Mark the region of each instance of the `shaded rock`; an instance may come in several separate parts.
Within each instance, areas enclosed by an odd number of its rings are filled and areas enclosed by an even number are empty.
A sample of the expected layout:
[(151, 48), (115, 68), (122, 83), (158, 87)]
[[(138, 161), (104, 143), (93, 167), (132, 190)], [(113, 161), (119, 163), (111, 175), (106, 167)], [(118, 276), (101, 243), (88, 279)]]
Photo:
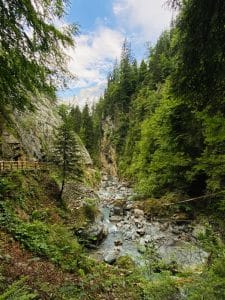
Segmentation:
[(136, 231), (140, 236), (144, 236), (145, 234), (145, 229), (142, 228)]
[(94, 248), (92, 247), (98, 245), (107, 237), (108, 233), (108, 229), (106, 225), (101, 222), (93, 224), (93, 225), (87, 229), (80, 229), (77, 233), (78, 236), (83, 240), (85, 245), (89, 248)]
[(112, 214), (116, 215), (117, 216), (122, 216), (123, 214), (123, 208), (118, 206), (114, 206), (116, 207), (113, 207)]
[(103, 259), (104, 261), (105, 262), (109, 264), (111, 264), (115, 263), (115, 262), (117, 259), (119, 255), (120, 251), (121, 250), (117, 248), (113, 250), (108, 252), (104, 257)]
[(120, 246), (124, 243), (120, 240), (115, 240), (117, 241), (114, 241), (115, 246)]

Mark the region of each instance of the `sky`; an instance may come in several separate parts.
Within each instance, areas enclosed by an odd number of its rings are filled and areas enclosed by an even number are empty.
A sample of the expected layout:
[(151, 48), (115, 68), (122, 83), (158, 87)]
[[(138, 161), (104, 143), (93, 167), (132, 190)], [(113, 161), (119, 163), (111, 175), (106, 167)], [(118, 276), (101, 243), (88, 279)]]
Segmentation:
[(138, 61), (146, 57), (147, 53), (147, 44), (154, 45), (162, 31), (169, 28), (174, 13), (165, 5), (166, 0), (72, 0), (66, 16), (64, 22), (69, 23), (75, 23), (79, 25), (79, 34), (75, 38), (75, 49), (66, 50), (71, 58), (67, 66), (71, 72), (76, 75), (77, 80), (70, 87), (63, 91), (58, 91), (58, 97), (68, 104), (77, 104), (82, 107), (87, 103), (91, 104), (97, 101), (103, 92), (106, 84), (107, 75), (111, 70), (116, 59), (120, 60), (121, 48), (122, 44), (125, 38), (131, 43), (132, 51)]

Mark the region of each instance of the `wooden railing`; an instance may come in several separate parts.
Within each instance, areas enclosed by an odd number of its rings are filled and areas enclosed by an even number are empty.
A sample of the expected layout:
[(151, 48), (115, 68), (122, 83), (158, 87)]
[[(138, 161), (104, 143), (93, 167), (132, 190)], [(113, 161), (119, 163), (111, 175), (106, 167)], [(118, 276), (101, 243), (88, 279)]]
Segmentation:
[(9, 172), (15, 170), (45, 170), (48, 168), (48, 164), (46, 163), (39, 162), (33, 161), (0, 161), (0, 172)]

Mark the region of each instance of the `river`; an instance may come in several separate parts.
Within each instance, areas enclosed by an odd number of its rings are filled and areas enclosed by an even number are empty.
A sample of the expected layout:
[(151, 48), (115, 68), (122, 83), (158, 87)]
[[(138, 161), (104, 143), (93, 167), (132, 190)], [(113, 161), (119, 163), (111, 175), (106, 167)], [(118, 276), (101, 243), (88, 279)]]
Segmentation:
[(146, 263), (146, 257), (150, 260), (154, 257), (162, 261), (167, 264), (175, 264), (181, 269), (198, 269), (206, 263), (208, 255), (199, 245), (197, 235), (205, 230), (202, 225), (191, 222), (182, 222), (178, 223), (173, 221), (169, 221), (147, 220), (143, 211), (137, 208), (133, 199), (134, 194), (133, 190), (124, 183), (119, 182), (117, 178), (107, 175), (103, 175), (101, 185), (97, 193), (100, 199), (99, 209), (101, 214), (101, 225), (106, 233), (106, 236), (92, 253), (91, 256), (110, 264), (113, 264), (119, 257), (128, 255), (136, 264), (141, 266)]

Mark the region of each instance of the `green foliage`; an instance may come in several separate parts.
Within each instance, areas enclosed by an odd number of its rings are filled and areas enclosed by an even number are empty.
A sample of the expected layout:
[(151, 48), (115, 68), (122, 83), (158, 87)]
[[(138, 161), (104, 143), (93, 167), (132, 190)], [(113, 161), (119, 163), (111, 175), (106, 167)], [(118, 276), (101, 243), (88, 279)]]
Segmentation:
[(70, 115), (71, 120), (73, 129), (79, 136), (80, 132), (82, 124), (82, 114), (80, 110), (79, 106), (74, 107), (76, 108), (73, 107), (71, 108)]
[(0, 179), (0, 199), (3, 199), (10, 195), (13, 190), (14, 190), (15, 186), (15, 184), (7, 178), (3, 177), (1, 178)]
[(179, 292), (174, 281), (173, 280), (167, 273), (164, 273), (160, 275), (159, 279), (151, 282), (147, 285), (143, 286), (142, 299), (157, 300), (170, 300), (179, 299)]
[(187, 295), (187, 299), (194, 300), (202, 299), (211, 300), (220, 300), (224, 299), (225, 295), (225, 285), (224, 280), (225, 272), (224, 274), (225, 266), (225, 260), (224, 249), (220, 249), (221, 253), (218, 253), (219, 257), (215, 259), (210, 267), (204, 271), (201, 275), (197, 275), (193, 277), (193, 279), (191, 283), (185, 286), (185, 294)]
[[(24, 204), (24, 198), (25, 200), (24, 193), (24, 183), (22, 177), (22, 173), (21, 175), (19, 171), (15, 171), (11, 173), (11, 177), (9, 176), (2, 176), (0, 179), (0, 200), (5, 200), (14, 197), (14, 199), (15, 203), (20, 205), (22, 208)], [(12, 179), (13, 177), (13, 181)]]
[(178, 58), (176, 65), (176, 71), (173, 76), (173, 85), (176, 95), (185, 99), (194, 109), (203, 110), (207, 105), (213, 113), (219, 109), (224, 109), (224, 82), (225, 70), (224, 63), (225, 59), (224, 46), (224, 38), (225, 30), (224, 26), (225, 18), (225, 5), (224, 1), (218, 0), (191, 0), (189, 1), (183, 1), (182, 9), (177, 21), (177, 26), (178, 34), (176, 42), (176, 49)]
[[(117, 163), (120, 176), (130, 179), (135, 185), (138, 191), (145, 195), (152, 197), (161, 197), (169, 192), (188, 195), (192, 197), (222, 191), (225, 183), (224, 168), (225, 163), (224, 102), (224, 76), (225, 72), (222, 66), (225, 59), (224, 50), (224, 1), (203, 1), (191, 0), (189, 1), (167, 1), (180, 6), (180, 12), (170, 31), (165, 31), (159, 38), (155, 46), (149, 49), (149, 57), (138, 66), (135, 64), (128, 44), (124, 43), (120, 64), (116, 64), (108, 79), (108, 84), (103, 98), (99, 104), (101, 108), (98, 123), (103, 125), (107, 118), (112, 120), (114, 124), (109, 140), (116, 150)], [(225, 198), (221, 193), (221, 199)]]
[(80, 260), (80, 253), (81, 249), (79, 245), (76, 240), (68, 230), (67, 228), (62, 225), (54, 224), (53, 225), (44, 223), (43, 221), (35, 220), (30, 222), (28, 221), (23, 221), (17, 217), (12, 208), (10, 202), (0, 202), (0, 208), (1, 213), (0, 218), (0, 225), (5, 228), (12, 234), (14, 238), (31, 251), (42, 256), (46, 257), (53, 262), (68, 270), (77, 270), (78, 261)]
[(31, 290), (26, 284), (26, 282), (28, 278), (24, 277), (22, 277), (22, 278), (15, 282), (10, 286), (7, 289), (1, 296), (0, 294), (0, 300), (16, 300), (20, 299), (21, 300), (25, 300), (38, 299), (37, 294), (31, 291)]
[(150, 48), (149, 64), (148, 81), (149, 82), (152, 89), (156, 89), (160, 84), (164, 83), (167, 78), (170, 74), (172, 70), (173, 66), (173, 61), (171, 58), (172, 51), (171, 46), (171, 36), (173, 33), (172, 29), (171, 31), (164, 31), (159, 38), (155, 46)]
[(96, 144), (93, 126), (93, 121), (91, 116), (90, 113), (88, 105), (86, 104), (82, 112), (82, 121), (81, 125), (80, 134), (82, 140), (85, 146), (89, 152), (92, 157), (94, 151), (95, 145)]
[(33, 107), (32, 96), (43, 93), (55, 98), (56, 87), (60, 81), (62, 86), (66, 82), (66, 78), (71, 77), (66, 70), (66, 54), (61, 50), (63, 45), (64, 47), (73, 46), (73, 34), (77, 32), (77, 27), (73, 25), (63, 29), (60, 29), (53, 25), (53, 19), (61, 20), (65, 12), (66, 0), (49, 1), (40, 0), (34, 2), (25, 0), (17, 1), (9, 0), (11, 1), (0, 1), (0, 11), (1, 15), (0, 26), (0, 35), (1, 39), (0, 50), (0, 75), (1, 73), (0, 88), (1, 99), (0, 112), (8, 105), (21, 109)]
[(129, 270), (133, 271), (135, 267), (135, 263), (134, 262), (130, 257), (126, 255), (127, 256), (120, 256), (116, 261), (115, 265), (122, 269)]
[(80, 159), (78, 139), (73, 130), (71, 119), (67, 107), (63, 106), (59, 106), (59, 112), (62, 118), (62, 124), (58, 127), (57, 134), (57, 138), (56, 138), (52, 156), (53, 161), (59, 165), (62, 178), (62, 185), (60, 194), (60, 198), (62, 198), (63, 190), (64, 190), (65, 182), (68, 178), (68, 177), (73, 175), (74, 178), (80, 179), (82, 172), (82, 168)]

